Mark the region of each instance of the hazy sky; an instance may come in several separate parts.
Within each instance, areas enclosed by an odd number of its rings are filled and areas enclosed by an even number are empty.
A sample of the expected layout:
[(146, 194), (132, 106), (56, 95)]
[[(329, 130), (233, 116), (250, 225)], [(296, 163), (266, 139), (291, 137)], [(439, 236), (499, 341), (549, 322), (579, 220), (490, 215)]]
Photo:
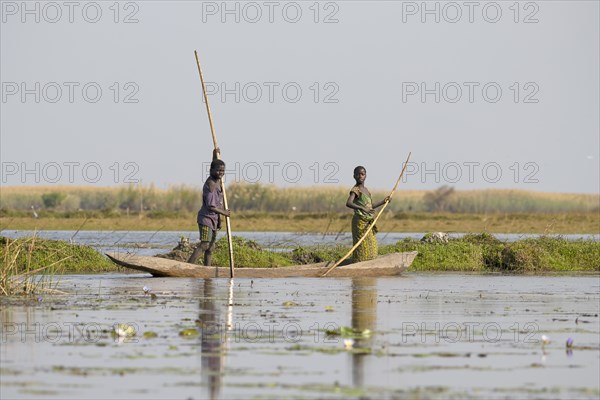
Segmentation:
[(330, 2), (247, 2), (153, 1), (41, 2), (1, 1), (1, 141), (2, 185), (65, 184), (113, 185), (135, 181), (165, 187), (174, 184), (202, 185), (211, 155), (212, 142), (193, 51), (199, 51), (222, 156), (229, 168), (228, 180), (295, 185), (353, 185), (352, 169), (361, 163), (368, 169), (367, 187), (391, 188), (409, 151), (413, 160), (401, 189), (432, 189), (447, 183), (459, 189), (510, 188), (550, 191), (600, 193), (599, 1), (469, 2), (336, 1)]

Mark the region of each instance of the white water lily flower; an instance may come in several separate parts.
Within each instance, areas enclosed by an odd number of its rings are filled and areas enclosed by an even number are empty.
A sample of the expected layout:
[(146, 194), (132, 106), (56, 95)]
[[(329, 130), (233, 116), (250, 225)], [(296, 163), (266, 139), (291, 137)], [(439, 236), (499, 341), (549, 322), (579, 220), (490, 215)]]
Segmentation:
[(541, 338), (542, 344), (545, 345), (549, 343), (550, 343), (550, 338), (548, 336), (544, 335), (542, 335)]
[(144, 286), (143, 289), (144, 293), (147, 294), (148, 294), (152, 289), (146, 286)]
[(350, 350), (353, 349), (354, 340), (352, 339), (344, 339), (344, 346), (346, 350)]
[(136, 335), (136, 332), (134, 327), (130, 325), (126, 324), (117, 324), (114, 328), (114, 332), (117, 336), (122, 337), (131, 337)]

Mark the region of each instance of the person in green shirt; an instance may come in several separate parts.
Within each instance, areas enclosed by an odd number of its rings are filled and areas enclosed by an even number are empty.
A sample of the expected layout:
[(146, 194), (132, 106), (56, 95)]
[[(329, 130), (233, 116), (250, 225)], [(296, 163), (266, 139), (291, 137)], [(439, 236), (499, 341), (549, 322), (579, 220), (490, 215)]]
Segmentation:
[[(357, 166), (354, 170), (354, 177), (356, 184), (350, 191), (346, 206), (354, 210), (352, 222), (352, 229), (353, 245), (359, 241), (375, 218), (375, 209), (381, 206), (392, 199), (388, 196), (379, 203), (373, 204), (371, 195), (369, 191), (364, 185), (367, 174), (365, 167), (361, 166)], [(362, 242), (353, 253), (353, 261), (355, 262), (371, 260), (377, 257), (378, 251), (377, 241), (375, 237), (377, 230), (375, 225)]]

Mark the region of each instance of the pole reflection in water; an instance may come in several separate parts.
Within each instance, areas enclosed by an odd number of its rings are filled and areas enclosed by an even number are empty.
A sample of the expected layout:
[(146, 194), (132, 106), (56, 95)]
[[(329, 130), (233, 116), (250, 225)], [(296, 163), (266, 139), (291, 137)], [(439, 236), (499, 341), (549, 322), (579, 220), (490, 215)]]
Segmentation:
[[(352, 278), (352, 327), (355, 331), (362, 332), (366, 330), (374, 331), (377, 317), (376, 313), (377, 299), (376, 278)], [(362, 386), (364, 378), (364, 366), (366, 359), (369, 355), (369, 353), (351, 352), (352, 362), (352, 381), (354, 386)], [(372, 337), (370, 336), (365, 338), (355, 339), (354, 348), (370, 348), (372, 341)]]
[(200, 308), (199, 319), (201, 327), (201, 353), (202, 385), (205, 391), (201, 398), (214, 399), (219, 398), (222, 385), (222, 381), (224, 373), (225, 355), (228, 349), (230, 332), (233, 325), (233, 279), (229, 280), (228, 290), (227, 309), (225, 319), (225, 325), (221, 319), (223, 303), (216, 296), (218, 280), (209, 279), (205, 279), (203, 288), (204, 292), (200, 302)]

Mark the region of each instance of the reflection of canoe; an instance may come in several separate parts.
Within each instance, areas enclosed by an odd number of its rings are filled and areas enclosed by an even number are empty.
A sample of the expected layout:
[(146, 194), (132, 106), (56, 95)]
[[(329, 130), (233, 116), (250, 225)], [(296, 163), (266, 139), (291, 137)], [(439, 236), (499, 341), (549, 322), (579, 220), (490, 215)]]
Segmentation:
[[(120, 253), (111, 253), (107, 255), (112, 261), (121, 266), (149, 273), (154, 276), (167, 277), (183, 277), (206, 278), (215, 277), (218, 270), (218, 277), (229, 277), (229, 268), (220, 268), (200, 266), (162, 258)], [(394, 253), (381, 256), (373, 260), (340, 266), (329, 273), (327, 277), (370, 277), (399, 275), (409, 267), (418, 253), (414, 251), (412, 252)], [(324, 263), (272, 268), (235, 268), (235, 276), (242, 278), (273, 278), (296, 277), (320, 277), (333, 262), (322, 262)]]

